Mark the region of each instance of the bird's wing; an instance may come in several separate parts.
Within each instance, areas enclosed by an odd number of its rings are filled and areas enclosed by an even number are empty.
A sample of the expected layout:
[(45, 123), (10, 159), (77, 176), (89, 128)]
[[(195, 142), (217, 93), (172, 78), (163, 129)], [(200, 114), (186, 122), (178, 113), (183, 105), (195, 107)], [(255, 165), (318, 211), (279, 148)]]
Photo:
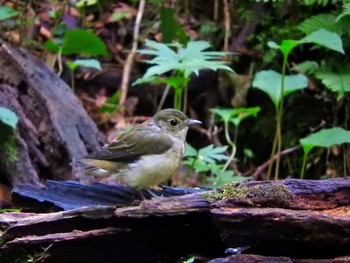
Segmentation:
[(105, 147), (103, 147), (101, 151), (95, 152), (88, 155), (83, 159), (89, 159), (108, 160), (118, 162), (127, 162), (139, 159), (143, 155), (156, 154), (160, 154), (165, 152), (172, 147), (173, 143), (167, 134), (155, 131), (151, 131), (148, 129), (136, 129), (131, 132), (125, 134), (121, 136), (115, 141)]

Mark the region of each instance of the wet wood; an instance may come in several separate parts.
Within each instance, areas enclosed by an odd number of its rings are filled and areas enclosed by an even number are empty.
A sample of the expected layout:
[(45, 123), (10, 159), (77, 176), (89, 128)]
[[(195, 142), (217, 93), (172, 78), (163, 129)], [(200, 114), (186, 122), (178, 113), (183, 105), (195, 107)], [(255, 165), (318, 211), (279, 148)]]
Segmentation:
[[(0, 225), (4, 232), (1, 237), (6, 241), (2, 249), (6, 251), (15, 251), (19, 246), (34, 247), (41, 245), (50, 246), (49, 253), (61, 253), (63, 248), (67, 249), (67, 244), (73, 245), (80, 249), (79, 253), (91, 253), (78, 244), (93, 244), (95, 259), (100, 260), (106, 251), (113, 248), (108, 244), (104, 248), (97, 244), (113, 241), (114, 249), (119, 253), (118, 260), (133, 262), (146, 257), (153, 261), (175, 261), (188, 254), (202, 255), (206, 259), (226, 260), (224, 250), (237, 251), (255, 256), (246, 258), (250, 262), (275, 262), (267, 260), (291, 260), (295, 262), (295, 258), (305, 259), (328, 258), (335, 260), (330, 262), (341, 262), (340, 257), (350, 255), (350, 178), (339, 179), (314, 181), (308, 180), (289, 180), (274, 182), (253, 182), (237, 185), (231, 185), (230, 189), (245, 193), (244, 200), (237, 195), (229, 198), (207, 199), (213, 192), (203, 192), (134, 202), (133, 207), (125, 202), (124, 207), (108, 206), (97, 206), (83, 207), (65, 211), (39, 214), (31, 213), (7, 213), (0, 215)], [(129, 259), (118, 247), (140, 247)], [(101, 193), (100, 187), (86, 185), (83, 192)], [(69, 198), (74, 198), (74, 184), (68, 183), (71, 194)], [(246, 255), (232, 256), (231, 260), (243, 260)], [(171, 194), (185, 194), (184, 188), (179, 192), (171, 188)], [(64, 186), (65, 182), (60, 182), (50, 191), (58, 191), (59, 185)], [(32, 199), (31, 203), (38, 203), (42, 205), (47, 201)], [(170, 189), (164, 189), (164, 195), (169, 195)], [(110, 190), (115, 193), (117, 188), (105, 187)], [(267, 257), (260, 261), (259, 253)], [(55, 204), (52, 193), (50, 201)], [(152, 249), (147, 245), (143, 248), (144, 244), (152, 244)], [(76, 193), (81, 198), (81, 189)], [(119, 262), (112, 258), (109, 262)], [(20, 199), (19, 188), (16, 193)], [(73, 251), (69, 256), (74, 258)], [(161, 190), (156, 194), (162, 194)], [(56, 196), (61, 198), (62, 194)], [(78, 189), (79, 184), (75, 183)]]

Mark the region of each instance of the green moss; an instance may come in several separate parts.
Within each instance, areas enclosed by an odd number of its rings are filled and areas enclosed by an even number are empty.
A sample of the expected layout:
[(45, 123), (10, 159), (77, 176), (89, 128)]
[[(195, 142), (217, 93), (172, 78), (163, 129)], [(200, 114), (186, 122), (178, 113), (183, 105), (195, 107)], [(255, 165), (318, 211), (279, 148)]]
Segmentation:
[(19, 157), (17, 146), (16, 144), (14, 130), (8, 126), (1, 123), (0, 124), (0, 151), (2, 154), (2, 158), (5, 165), (9, 163), (15, 162), (18, 161)]
[(237, 205), (259, 206), (276, 207), (288, 207), (291, 197), (291, 193), (289, 189), (284, 185), (276, 182), (271, 182), (271, 183), (255, 185), (255, 186), (240, 185), (236, 183), (227, 184), (206, 194), (202, 197), (210, 202), (223, 201)]

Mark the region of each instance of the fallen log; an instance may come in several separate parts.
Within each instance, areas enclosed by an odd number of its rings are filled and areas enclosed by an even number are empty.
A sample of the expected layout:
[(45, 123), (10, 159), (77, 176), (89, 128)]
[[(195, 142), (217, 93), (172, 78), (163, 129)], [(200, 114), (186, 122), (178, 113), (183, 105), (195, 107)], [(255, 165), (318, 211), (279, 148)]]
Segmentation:
[[(248, 262), (273, 262), (277, 258), (293, 261), (297, 258), (300, 262), (325, 258), (333, 260), (328, 262), (347, 262), (345, 257), (350, 255), (350, 178), (313, 181), (309, 180), (289, 180), (274, 182), (252, 182), (238, 185), (232, 184), (216, 190), (141, 201), (140, 205), (119, 207), (108, 205), (75, 208), (71, 210), (40, 214), (26, 213), (7, 213), (0, 215), (0, 227), (4, 231), (1, 237), (5, 242), (0, 250), (7, 253), (16, 253), (19, 249), (45, 247), (46, 262), (57, 262), (65, 259), (76, 262), (104, 262), (170, 261), (183, 260), (193, 254), (205, 261), (221, 257), (218, 262), (224, 262), (226, 253), (235, 253), (254, 254)], [(14, 190), (18, 199), (27, 197), (28, 193), (20, 191), (21, 187)], [(37, 200), (31, 195), (31, 203), (41, 205), (49, 201)], [(97, 187), (90, 187), (91, 195)], [(57, 185), (64, 185), (63, 181)], [(264, 256), (262, 261), (259, 256)], [(254, 256), (260, 259), (254, 260)]]

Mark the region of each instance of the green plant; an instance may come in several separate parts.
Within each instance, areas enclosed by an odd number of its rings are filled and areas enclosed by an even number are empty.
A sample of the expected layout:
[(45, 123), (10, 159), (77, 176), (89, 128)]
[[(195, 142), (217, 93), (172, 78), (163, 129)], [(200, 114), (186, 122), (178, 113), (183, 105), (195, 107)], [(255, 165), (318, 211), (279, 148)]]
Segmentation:
[[(233, 72), (233, 70), (222, 61), (217, 60), (231, 53), (224, 52), (204, 51), (210, 47), (209, 43), (205, 41), (189, 41), (185, 47), (179, 43), (169, 44), (158, 43), (150, 40), (146, 40), (145, 45), (148, 49), (137, 50), (139, 53), (145, 55), (154, 56), (154, 59), (144, 61), (150, 64), (156, 64), (148, 69), (142, 78), (137, 80), (134, 84), (138, 84), (146, 82), (152, 82), (165, 83), (174, 88), (174, 108), (185, 111), (187, 106), (187, 84), (190, 79), (190, 75), (194, 72), (197, 76), (200, 70), (205, 69), (210, 69), (214, 70), (221, 69), (227, 70)], [(172, 72), (172, 76), (163, 78), (159, 77), (168, 72)], [(167, 96), (167, 92), (164, 92), (163, 97)], [(172, 48), (176, 48), (175, 52)]]
[[(222, 169), (224, 171), (228, 168), (229, 164), (233, 161), (236, 151), (236, 146), (239, 124), (246, 118), (252, 116), (256, 117), (258, 112), (260, 111), (260, 107), (253, 107), (252, 108), (248, 108), (226, 109), (211, 109), (211, 111), (220, 117), (219, 121), (223, 121), (224, 123), (224, 130), (226, 142), (230, 145), (231, 149), (231, 153), (224, 166)], [(233, 124), (235, 128), (234, 135), (234, 139), (232, 140), (230, 136), (229, 129), (229, 123)]]
[[(44, 43), (44, 47), (48, 50), (54, 53), (58, 54), (59, 76), (63, 71), (61, 59), (62, 55), (72, 55), (76, 54), (84, 56), (96, 56), (100, 55), (103, 56), (107, 55), (107, 49), (103, 41), (91, 31), (87, 30), (77, 29), (72, 30), (64, 31), (63, 38), (59, 38), (54, 41), (50, 40)], [(84, 64), (88, 63), (89, 66), (100, 67), (100, 63), (96, 60), (89, 60), (86, 62), (81, 62), (84, 60), (80, 60), (80, 64), (84, 63)], [(72, 63), (70, 66), (72, 67)]]
[(18, 122), (18, 118), (16, 114), (12, 111), (6, 108), (2, 107), (0, 107), (0, 151), (3, 155), (3, 159), (5, 163), (10, 162), (16, 161), (18, 158), (17, 147), (16, 149), (15, 143), (14, 132), (16, 128)]
[[(280, 153), (282, 149), (282, 128), (283, 106), (283, 98), (289, 94), (307, 86), (307, 80), (305, 76), (301, 74), (287, 76), (286, 74), (288, 58), (292, 50), (298, 46), (304, 44), (316, 44), (338, 52), (344, 54), (344, 51), (342, 46), (342, 42), (338, 34), (324, 29), (320, 29), (299, 40), (283, 40), (280, 45), (272, 41), (268, 42), (268, 47), (279, 50), (282, 53), (283, 59), (281, 74), (278, 73), (271, 70), (260, 72), (256, 74), (253, 83), (253, 87), (257, 88), (268, 94), (275, 106), (276, 112), (276, 130), (271, 154), (271, 158), (277, 154), (275, 173), (275, 179), (278, 179), (280, 160)], [(268, 180), (270, 177), (273, 163), (271, 162), (269, 166), (268, 175)]]
[[(218, 187), (224, 184), (234, 181), (238, 181), (247, 180), (247, 177), (235, 176), (232, 170), (227, 171), (222, 169), (224, 164), (218, 163), (229, 158), (224, 154), (228, 147), (226, 146), (216, 147), (212, 144), (198, 150), (194, 149), (191, 145), (187, 144), (186, 146), (185, 157), (183, 164), (194, 170), (197, 173), (209, 173), (213, 176), (207, 176), (204, 180), (212, 185), (210, 186)], [(188, 174), (190, 170), (188, 168), (187, 173)]]
[(0, 20), (5, 20), (10, 18), (19, 14), (20, 13), (12, 8), (12, 7), (4, 5), (0, 5)]
[[(323, 129), (304, 138), (300, 139), (300, 143), (302, 146), (304, 152), (303, 163), (301, 171), (301, 179), (303, 179), (305, 173), (306, 163), (307, 157), (310, 151), (315, 147), (321, 147), (328, 148), (335, 144), (339, 145), (345, 143), (350, 143), (350, 132), (338, 127), (327, 129)], [(345, 170), (346, 173), (346, 169)]]

